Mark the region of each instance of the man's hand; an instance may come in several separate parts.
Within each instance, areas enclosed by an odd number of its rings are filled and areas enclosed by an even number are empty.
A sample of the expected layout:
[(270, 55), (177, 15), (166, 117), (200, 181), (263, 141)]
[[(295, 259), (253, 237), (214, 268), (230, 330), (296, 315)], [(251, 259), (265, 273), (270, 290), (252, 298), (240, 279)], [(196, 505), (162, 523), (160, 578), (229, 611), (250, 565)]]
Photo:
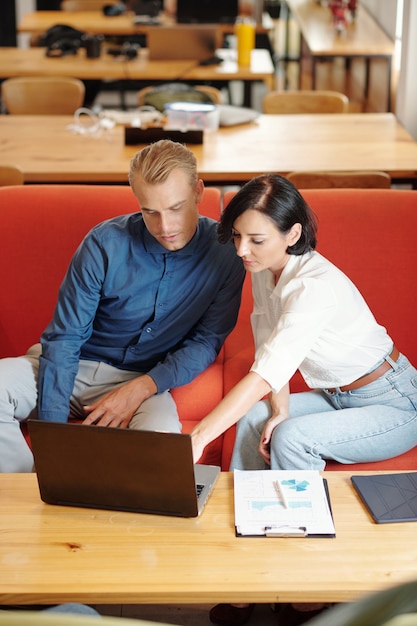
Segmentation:
[(146, 374), (119, 386), (106, 394), (96, 402), (90, 405), (84, 406), (84, 410), (88, 415), (82, 423), (88, 425), (94, 424), (98, 426), (111, 427), (127, 428), (133, 416), (142, 402), (157, 392), (156, 386), (152, 378)]

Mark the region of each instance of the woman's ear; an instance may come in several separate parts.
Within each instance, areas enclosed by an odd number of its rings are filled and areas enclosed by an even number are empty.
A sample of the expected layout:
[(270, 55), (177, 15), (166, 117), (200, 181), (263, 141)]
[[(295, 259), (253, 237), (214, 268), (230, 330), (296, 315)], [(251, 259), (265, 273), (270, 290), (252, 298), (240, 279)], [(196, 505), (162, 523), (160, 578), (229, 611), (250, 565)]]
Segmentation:
[(290, 247), (294, 245), (300, 239), (302, 231), (302, 225), (299, 223), (295, 223), (287, 234), (288, 240), (288, 246)]

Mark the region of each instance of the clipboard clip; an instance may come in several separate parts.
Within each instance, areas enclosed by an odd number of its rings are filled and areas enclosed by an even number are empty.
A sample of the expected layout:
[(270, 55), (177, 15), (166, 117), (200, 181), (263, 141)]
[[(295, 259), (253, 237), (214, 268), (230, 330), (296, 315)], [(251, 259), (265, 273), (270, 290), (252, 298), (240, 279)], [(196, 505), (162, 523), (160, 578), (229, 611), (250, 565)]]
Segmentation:
[(307, 537), (307, 529), (305, 526), (301, 526), (277, 525), (273, 525), (269, 526), (265, 526), (264, 531), (266, 537)]

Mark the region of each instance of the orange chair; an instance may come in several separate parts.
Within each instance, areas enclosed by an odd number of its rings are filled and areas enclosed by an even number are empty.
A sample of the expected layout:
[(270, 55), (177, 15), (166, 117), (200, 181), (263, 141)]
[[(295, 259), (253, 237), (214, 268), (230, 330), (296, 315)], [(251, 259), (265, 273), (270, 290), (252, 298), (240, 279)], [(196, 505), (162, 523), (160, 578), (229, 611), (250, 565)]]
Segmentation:
[(24, 183), (24, 174), (19, 166), (11, 165), (0, 165), (0, 186), (20, 185)]
[(297, 114), (320, 113), (347, 113), (349, 109), (349, 100), (347, 96), (341, 92), (321, 90), (302, 90), (298, 91), (271, 91), (264, 96), (262, 104), (263, 112), (267, 114)]
[(83, 11), (101, 11), (104, 5), (114, 5), (119, 3), (118, 0), (63, 0), (60, 4), (61, 10), (66, 11), (72, 12)]
[[(207, 102), (215, 104), (220, 104), (222, 100), (221, 91), (214, 87), (207, 85), (196, 85), (190, 86), (184, 83), (170, 83), (156, 87), (152, 86), (147, 86), (138, 91), (138, 106), (150, 105), (163, 111), (163, 104), (178, 101), (195, 101), (194, 96), (199, 95), (195, 92), (201, 93), (201, 98), (200, 102)], [(166, 91), (163, 90), (166, 86)]]
[(391, 176), (385, 172), (379, 171), (330, 172), (323, 171), (303, 171), (298, 172), (291, 172), (286, 177), (299, 189), (343, 188), (391, 188)]
[(7, 79), (1, 84), (1, 92), (4, 105), (9, 114), (30, 115), (45, 114), (50, 115), (73, 114), (75, 110), (83, 105), (85, 90), (84, 82), (76, 78), (56, 76), (29, 76), (27, 77), (15, 77)]

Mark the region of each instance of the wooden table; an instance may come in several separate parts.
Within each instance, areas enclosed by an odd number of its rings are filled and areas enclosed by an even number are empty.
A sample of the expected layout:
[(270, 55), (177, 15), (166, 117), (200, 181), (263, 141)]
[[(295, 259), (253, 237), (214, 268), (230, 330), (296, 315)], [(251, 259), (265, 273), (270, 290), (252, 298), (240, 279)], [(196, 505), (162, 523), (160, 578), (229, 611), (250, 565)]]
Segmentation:
[(177, 60), (157, 61), (148, 59), (147, 50), (142, 50), (136, 59), (126, 60), (125, 56), (116, 57), (103, 53), (99, 58), (93, 59), (86, 58), (85, 49), (80, 49), (77, 54), (60, 57), (46, 57), (45, 48), (37, 47), (29, 48), (7, 47), (0, 47), (0, 78), (6, 78), (20, 76), (68, 76), (88, 80), (99, 80), (103, 79), (116, 80), (176, 80), (185, 73), (194, 68), (196, 62), (188, 60)]
[(58, 603), (72, 601), (96, 604), (125, 603), (180, 603), (324, 601), (335, 602), (350, 601), (379, 589), (415, 579), (417, 575), (416, 523), (375, 525), (352, 489), (349, 472), (326, 472), (336, 529), (335, 539), (266, 538), (235, 538), (234, 529), (232, 474), (223, 472), (201, 518), (186, 519), (46, 505), (40, 501), (35, 474), (0, 474), (1, 507), (0, 526), (0, 604)]
[[(17, 29), (18, 33), (30, 33), (33, 35), (40, 35), (53, 26), (57, 24), (64, 24), (91, 34), (101, 34), (109, 36), (127, 36), (147, 33), (149, 28), (156, 27), (151, 25), (134, 23), (134, 12), (129, 12), (116, 16), (105, 16), (102, 11), (47, 11), (40, 11), (26, 12), (18, 24)], [(164, 18), (164, 23), (169, 23), (171, 20)]]
[[(251, 65), (247, 67), (237, 65), (236, 54), (233, 50), (221, 49), (216, 52), (225, 59), (221, 65), (201, 66), (195, 61), (185, 60), (167, 60), (161, 61), (149, 60), (147, 49), (141, 49), (137, 58), (129, 61), (125, 56), (115, 57), (105, 53), (96, 59), (87, 59), (83, 48), (75, 55), (53, 58), (45, 56), (45, 48), (35, 47), (25, 49), (14, 47), (0, 47), (0, 79), (15, 76), (28, 76), (51, 75), (70, 76), (86, 80), (99, 80), (103, 79), (129, 81), (136, 80), (151, 81), (219, 81), (242, 80), (247, 85), (257, 81), (263, 81), (268, 91), (274, 88), (274, 67), (268, 49), (256, 49), (252, 51)], [(246, 96), (250, 101), (250, 92)], [(245, 104), (250, 105), (249, 101)]]
[(354, 58), (364, 58), (366, 62), (365, 97), (368, 95), (370, 70), (370, 61), (375, 58), (384, 58), (387, 63), (387, 82), (388, 86), (387, 111), (391, 111), (391, 86), (392, 60), (394, 52), (394, 43), (386, 34), (369, 13), (358, 2), (357, 18), (347, 26), (345, 32), (338, 33), (333, 26), (331, 12), (329, 8), (311, 0), (285, 0), (290, 12), (295, 19), (300, 29), (301, 40), (305, 42), (312, 61), (312, 89), (316, 88), (316, 64), (323, 58), (331, 59), (342, 57), (348, 61)]
[[(388, 172), (394, 181), (415, 183), (417, 179), (417, 144), (391, 113), (360, 114), (297, 115), (261, 115), (256, 122), (220, 129), (216, 132), (206, 134), (202, 145), (189, 145), (197, 159), (200, 176), (209, 184), (241, 184), (257, 175), (271, 171), (284, 175), (293, 170), (321, 169), (328, 170), (382, 170)], [(73, 121), (72, 116), (32, 116), (2, 115), (0, 119), (0, 162), (21, 165), (27, 183), (126, 183), (130, 159), (141, 146), (124, 146), (124, 128), (119, 126), (96, 137), (71, 133), (67, 128)]]
[[(30, 33), (34, 35), (40, 35), (52, 26), (59, 23), (68, 25), (91, 34), (100, 34), (112, 36), (127, 36), (147, 33), (150, 29), (159, 27), (151, 24), (134, 23), (134, 13), (128, 12), (119, 16), (107, 17), (100, 11), (35, 11), (25, 13), (19, 23), (17, 29), (18, 33)], [(264, 13), (262, 23), (256, 27), (258, 33), (268, 33), (273, 27), (273, 23), (268, 13)], [(218, 28), (225, 34), (234, 33), (234, 24), (219, 24)], [(174, 25), (176, 20), (162, 13), (160, 19), (163, 25)]]

